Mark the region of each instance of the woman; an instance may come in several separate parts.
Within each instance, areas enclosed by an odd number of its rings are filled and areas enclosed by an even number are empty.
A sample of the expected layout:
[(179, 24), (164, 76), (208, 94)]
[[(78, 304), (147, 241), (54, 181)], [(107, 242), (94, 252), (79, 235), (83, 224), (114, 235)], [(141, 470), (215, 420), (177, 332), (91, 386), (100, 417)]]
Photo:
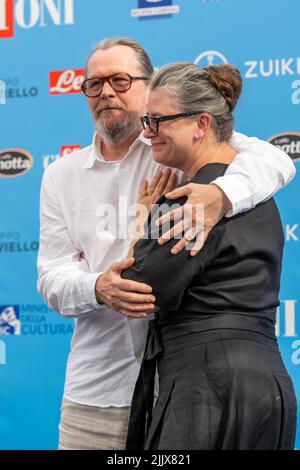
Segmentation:
[[(127, 449), (293, 449), (296, 423), (296, 403), (293, 386), (280, 356), (274, 330), (276, 308), (278, 301), (283, 243), (283, 235), (280, 217), (274, 201), (270, 200), (243, 214), (230, 218), (224, 217), (211, 232), (201, 251), (194, 257), (185, 249), (174, 257), (169, 250), (178, 241), (172, 240), (162, 246), (157, 243), (158, 231), (154, 223), (163, 211), (170, 208), (171, 201), (161, 197), (149, 216), (144, 237), (135, 244), (134, 251), (135, 264), (123, 272), (123, 277), (152, 285), (157, 307), (154, 320), (150, 321), (148, 338), (141, 370), (134, 393), (127, 442)], [(192, 182), (207, 184), (223, 174), (236, 153), (229, 143), (233, 127), (232, 113), (241, 92), (242, 80), (237, 69), (229, 64), (201, 69), (191, 64), (176, 64), (160, 69), (151, 84), (147, 116), (143, 117), (144, 135), (151, 139), (154, 159), (165, 165), (182, 170)], [(153, 385), (156, 365), (159, 377), (159, 396), (153, 412)], [(185, 198), (175, 201), (183, 205)]]

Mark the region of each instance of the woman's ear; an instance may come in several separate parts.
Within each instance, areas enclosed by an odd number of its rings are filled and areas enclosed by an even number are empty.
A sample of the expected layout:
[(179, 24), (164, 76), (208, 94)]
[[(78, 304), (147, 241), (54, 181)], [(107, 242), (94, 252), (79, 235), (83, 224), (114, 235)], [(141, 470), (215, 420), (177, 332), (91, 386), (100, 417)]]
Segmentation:
[(203, 138), (208, 132), (211, 126), (211, 123), (212, 119), (210, 115), (206, 113), (202, 113), (197, 120), (197, 126), (194, 133), (194, 138), (198, 140)]

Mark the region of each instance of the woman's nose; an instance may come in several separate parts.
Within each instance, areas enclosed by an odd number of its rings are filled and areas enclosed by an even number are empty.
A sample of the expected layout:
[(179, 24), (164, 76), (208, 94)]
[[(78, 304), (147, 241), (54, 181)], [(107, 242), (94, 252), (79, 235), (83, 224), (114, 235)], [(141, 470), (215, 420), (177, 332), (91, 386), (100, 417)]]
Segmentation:
[(149, 126), (146, 125), (146, 126), (144, 130), (143, 134), (145, 138), (150, 138), (154, 135)]

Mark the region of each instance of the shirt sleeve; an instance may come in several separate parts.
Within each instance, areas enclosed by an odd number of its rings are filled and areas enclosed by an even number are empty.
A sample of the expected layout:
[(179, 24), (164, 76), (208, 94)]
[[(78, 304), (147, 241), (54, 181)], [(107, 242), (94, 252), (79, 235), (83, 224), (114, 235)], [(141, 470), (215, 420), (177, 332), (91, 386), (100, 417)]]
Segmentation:
[(178, 242), (178, 239), (173, 239), (162, 245), (158, 245), (157, 240), (161, 233), (166, 231), (166, 226), (162, 227), (161, 231), (155, 230), (154, 225), (155, 220), (159, 217), (158, 210), (156, 208), (148, 219), (146, 233), (145, 237), (137, 241), (134, 248), (133, 256), (135, 260), (134, 264), (122, 272), (123, 278), (146, 283), (152, 287), (152, 292), (156, 299), (155, 303), (158, 307), (172, 311), (176, 311), (179, 308), (184, 292), (191, 282), (194, 276), (204, 271), (205, 267), (211, 260), (211, 256), (215, 256), (216, 252), (214, 248), (218, 239), (217, 235), (219, 231), (217, 228), (211, 232), (203, 248), (197, 255), (192, 257), (189, 249), (184, 249), (174, 256), (170, 251), (174, 245)]
[(234, 132), (230, 143), (239, 153), (230, 165), (224, 175), (211, 182), (218, 185), (224, 192), (232, 204), (232, 209), (226, 215), (228, 218), (241, 212), (247, 211), (255, 207), (258, 203), (266, 201), (274, 195), (277, 191), (285, 186), (292, 180), (295, 175), (296, 169), (290, 157), (285, 153), (270, 143), (260, 140), (255, 137), (248, 137), (240, 133)]
[(95, 283), (101, 272), (93, 273), (88, 272), (88, 267), (80, 252), (76, 249), (69, 235), (59, 203), (56, 189), (51, 178), (48, 168), (43, 177), (41, 189), (40, 206), (40, 243), (38, 259), (38, 279), (37, 286), (39, 291), (48, 305), (63, 316), (70, 318), (74, 318), (96, 309), (101, 309), (102, 307), (97, 301), (95, 295)]

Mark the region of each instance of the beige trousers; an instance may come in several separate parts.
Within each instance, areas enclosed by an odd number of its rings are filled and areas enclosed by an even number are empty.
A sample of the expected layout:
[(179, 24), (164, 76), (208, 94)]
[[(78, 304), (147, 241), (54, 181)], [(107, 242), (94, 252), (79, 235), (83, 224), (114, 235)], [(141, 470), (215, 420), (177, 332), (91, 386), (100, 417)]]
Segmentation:
[(62, 403), (61, 412), (61, 421), (59, 427), (59, 450), (123, 450), (125, 447), (130, 409), (130, 407), (111, 407), (105, 408), (76, 404), (64, 398)]

